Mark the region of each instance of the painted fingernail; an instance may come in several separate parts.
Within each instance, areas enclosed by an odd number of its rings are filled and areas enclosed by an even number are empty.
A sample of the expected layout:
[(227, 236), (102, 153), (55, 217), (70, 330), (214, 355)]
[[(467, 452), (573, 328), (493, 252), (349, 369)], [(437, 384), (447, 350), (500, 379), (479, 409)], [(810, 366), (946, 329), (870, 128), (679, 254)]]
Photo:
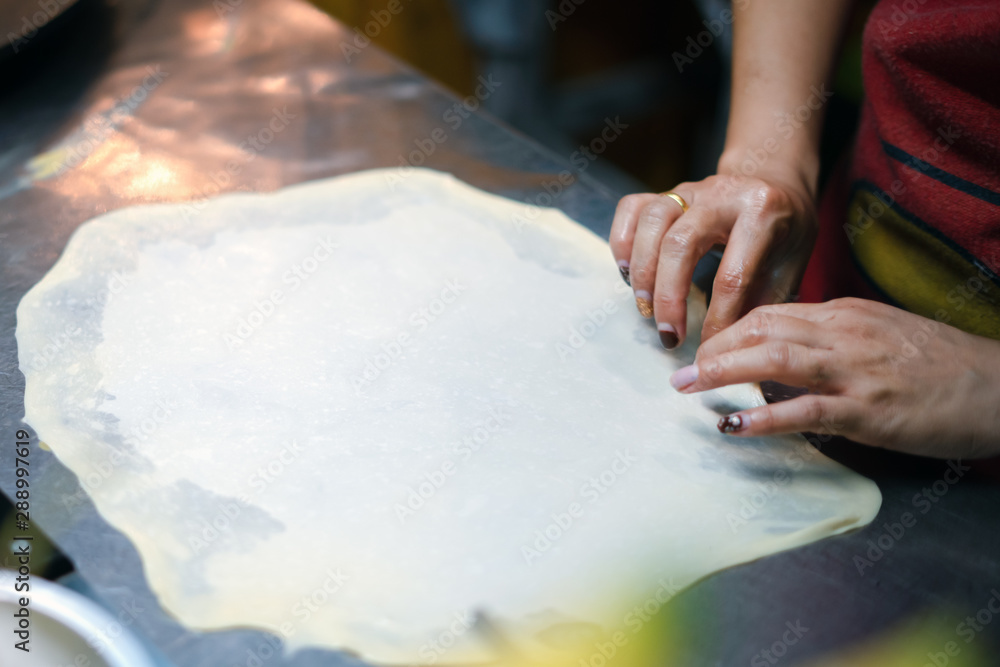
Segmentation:
[(725, 433), (732, 433), (746, 429), (749, 425), (749, 417), (745, 415), (733, 414), (724, 417), (720, 420), (717, 426), (720, 432)]
[(674, 328), (669, 323), (658, 323), (657, 326), (661, 343), (665, 349), (672, 350), (679, 344), (679, 339)]
[(618, 262), (619, 271), (625, 283), (631, 286), (630, 278), (629, 263), (627, 260), (622, 260)]
[(692, 364), (684, 367), (676, 371), (670, 378), (671, 385), (678, 391), (683, 391), (694, 383), (697, 379), (699, 374), (697, 365)]
[(643, 290), (639, 290), (635, 292), (637, 308), (641, 316), (645, 318), (649, 318), (653, 316), (652, 295), (647, 291)]

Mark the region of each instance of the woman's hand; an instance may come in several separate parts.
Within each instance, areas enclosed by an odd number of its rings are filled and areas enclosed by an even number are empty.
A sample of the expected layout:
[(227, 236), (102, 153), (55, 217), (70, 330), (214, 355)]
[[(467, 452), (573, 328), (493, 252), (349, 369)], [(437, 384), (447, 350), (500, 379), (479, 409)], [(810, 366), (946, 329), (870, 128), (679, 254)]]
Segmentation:
[[(716, 176), (697, 182), (678, 185), (674, 190), (690, 207), (685, 214), (676, 201), (654, 194), (631, 195), (620, 200), (609, 239), (615, 258), (634, 288), (640, 313), (655, 317), (664, 347), (673, 348), (687, 337), (685, 301), (696, 262), (715, 244), (726, 244), (702, 335), (706, 341), (756, 305), (785, 301), (797, 287), (816, 237), (815, 196), (819, 170), (819, 143), (825, 99), (816, 99), (815, 92), (831, 75), (841, 32), (854, 4), (848, 0), (783, 0), (771, 2), (741, 2), (733, 2), (734, 32), (731, 101), (725, 145)], [(795, 113), (795, 130), (784, 128), (780, 120)], [(797, 116), (804, 107), (806, 118)]]
[(841, 299), (821, 304), (788, 304), (760, 307), (698, 348), (695, 364), (676, 371), (670, 382), (685, 394), (731, 384), (769, 380), (810, 389), (810, 393), (790, 400), (734, 413), (720, 421), (720, 431), (749, 436), (805, 431), (843, 436), (865, 444), (936, 457), (982, 457), (1000, 454), (1000, 343), (878, 302), (855, 299)]
[(687, 337), (686, 302), (696, 263), (715, 245), (724, 244), (726, 248), (713, 286), (711, 302), (702, 331), (703, 342), (730, 325), (753, 307), (787, 300), (800, 281), (816, 237), (816, 216), (812, 193), (804, 179), (772, 177), (759, 178), (737, 175), (716, 175), (698, 182), (681, 184), (672, 190), (689, 205), (685, 213), (679, 203), (661, 194), (636, 194), (623, 197), (617, 207), (610, 236), (611, 249), (625, 279), (633, 286), (639, 311), (645, 317), (654, 316), (664, 347), (671, 349)]

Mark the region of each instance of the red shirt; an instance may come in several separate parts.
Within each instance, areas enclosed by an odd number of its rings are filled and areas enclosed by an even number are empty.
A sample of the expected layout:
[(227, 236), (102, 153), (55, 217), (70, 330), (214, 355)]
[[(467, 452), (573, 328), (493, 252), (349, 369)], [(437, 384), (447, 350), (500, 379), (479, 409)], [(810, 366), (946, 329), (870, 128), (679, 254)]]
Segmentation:
[(1000, 339), (1000, 65), (1000, 3), (995, 0), (880, 0), (870, 16), (863, 35), (863, 76), (866, 94), (857, 139), (848, 165), (829, 184), (820, 209), (820, 234), (800, 290), (801, 301), (816, 302), (844, 296), (856, 296), (884, 301), (979, 335)]

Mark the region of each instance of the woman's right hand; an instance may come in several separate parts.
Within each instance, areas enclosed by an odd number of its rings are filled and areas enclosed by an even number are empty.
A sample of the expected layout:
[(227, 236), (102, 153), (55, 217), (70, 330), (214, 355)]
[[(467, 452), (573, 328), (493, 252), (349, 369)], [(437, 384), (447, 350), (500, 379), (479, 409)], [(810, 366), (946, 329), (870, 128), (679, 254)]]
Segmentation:
[(610, 236), (610, 246), (626, 280), (630, 280), (640, 313), (655, 318), (663, 345), (670, 350), (687, 338), (686, 301), (696, 264), (715, 244), (726, 246), (713, 286), (711, 301), (701, 334), (702, 342), (733, 323), (754, 307), (788, 300), (796, 291), (816, 238), (817, 226), (814, 196), (804, 180), (771, 176), (746, 176), (737, 173), (716, 175), (697, 182), (683, 183), (670, 190), (687, 202), (688, 211), (668, 196), (649, 193), (624, 196), (617, 206)]

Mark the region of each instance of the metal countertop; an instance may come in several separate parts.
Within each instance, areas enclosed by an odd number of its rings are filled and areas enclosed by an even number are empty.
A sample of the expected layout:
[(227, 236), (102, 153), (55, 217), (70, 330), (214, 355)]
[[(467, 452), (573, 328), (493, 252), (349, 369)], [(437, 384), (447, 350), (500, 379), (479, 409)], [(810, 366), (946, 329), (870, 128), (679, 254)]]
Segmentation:
[[(477, 112), (465, 117), (452, 94), (371, 46), (356, 48), (355, 34), (299, 0), (222, 0), (120, 1), (79, 0), (63, 18), (60, 32), (42, 32), (19, 53), (0, 53), (0, 442), (0, 486), (9, 497), (14, 493), (12, 445), (23, 414), (23, 377), (18, 369), (14, 332), (18, 300), (53, 266), (71, 233), (85, 221), (104, 212), (135, 204), (199, 199), (227, 191), (271, 191), (287, 185), (375, 167), (395, 167), (412, 154), (424, 166), (450, 172), (480, 188), (520, 200), (553, 205), (605, 237), (619, 195), (560, 157)], [(955, 622), (986, 608), (995, 588), (1000, 589), (1000, 485), (975, 471), (948, 473), (949, 465), (833, 442), (822, 449), (877, 481), (885, 499), (879, 517), (868, 528), (722, 572), (680, 594), (672, 603), (678, 615), (698, 618), (701, 630), (682, 641), (686, 665), (774, 664), (760, 654), (780, 642), (789, 622), (809, 630), (782, 650), (780, 664), (795, 664), (911, 623), (921, 635), (956, 639)], [(130, 626), (172, 662), (184, 666), (247, 665), (249, 652), (266, 643), (265, 635), (245, 629), (200, 634), (183, 629), (158, 607), (145, 581), (137, 554), (127, 539), (102, 520), (71, 474), (48, 452), (32, 446), (32, 518), (74, 562), (79, 573), (113, 612), (141, 608)], [(352, 658), (309, 649), (283, 662), (279, 655), (262, 661), (263, 665), (349, 664)], [(974, 634), (975, 646), (995, 655), (1000, 651), (1000, 621)], [(549, 199), (564, 168), (575, 172), (576, 182)], [(908, 511), (915, 520), (900, 533), (894, 526)], [(953, 615), (926, 615), (928, 609)]]

